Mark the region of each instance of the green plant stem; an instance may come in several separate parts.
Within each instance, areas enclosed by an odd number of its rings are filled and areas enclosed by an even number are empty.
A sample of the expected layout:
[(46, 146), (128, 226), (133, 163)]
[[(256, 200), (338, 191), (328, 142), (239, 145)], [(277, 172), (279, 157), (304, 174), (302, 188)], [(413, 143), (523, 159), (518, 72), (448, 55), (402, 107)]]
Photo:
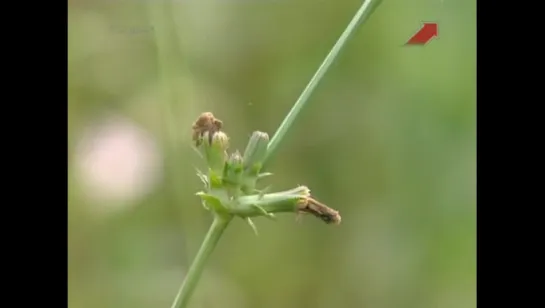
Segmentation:
[(308, 101), (312, 93), (316, 87), (349, 39), (355, 32), (355, 31), (367, 18), (380, 1), (370, 0), (364, 0), (361, 6), (353, 18), (339, 38), (314, 75), (293, 106), (288, 114), (283, 121), (270, 141), (264, 163), (264, 165), (275, 152), (289, 129), (293, 124), (300, 111)]
[(177, 295), (171, 307), (172, 308), (185, 308), (188, 303), (205, 266), (206, 261), (211, 254), (224, 231), (232, 219), (232, 216), (224, 216), (216, 215), (212, 224), (194, 260), (187, 273), (183, 283), (179, 290)]
[[(267, 201), (259, 201), (254, 203), (254, 205), (260, 206), (265, 212), (270, 213), (293, 213), (297, 212), (298, 208), (298, 201), (302, 199), (302, 197), (296, 197), (294, 196), (289, 199), (269, 202)], [(263, 216), (263, 212), (256, 207), (248, 206), (232, 209), (230, 212), (235, 215), (243, 217), (254, 217)]]
[[(307, 102), (310, 96), (343, 47), (356, 30), (358, 26), (362, 24), (381, 0), (364, 0), (358, 11), (339, 38), (293, 106), (270, 141), (263, 163), (265, 164), (273, 155), (289, 129), (291, 127), (302, 108)], [(171, 308), (185, 308), (202, 273), (206, 261), (216, 245), (227, 226), (232, 219), (232, 215), (227, 217), (216, 214), (214, 221), (207, 234), (202, 245), (193, 262), (177, 295)], [(273, 212), (293, 211), (295, 209), (296, 201), (295, 197), (291, 200), (285, 200), (284, 202), (263, 204), (265, 210)], [(255, 207), (245, 213), (251, 216), (260, 214)]]

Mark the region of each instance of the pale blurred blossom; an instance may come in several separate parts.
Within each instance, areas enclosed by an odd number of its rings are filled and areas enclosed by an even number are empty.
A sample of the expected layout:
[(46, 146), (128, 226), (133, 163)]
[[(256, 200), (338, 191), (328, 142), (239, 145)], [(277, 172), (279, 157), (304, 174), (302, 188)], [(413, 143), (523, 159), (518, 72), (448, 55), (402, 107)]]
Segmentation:
[(161, 160), (161, 156), (153, 138), (141, 128), (127, 119), (115, 117), (94, 125), (88, 129), (81, 139), (76, 153), (75, 162), (77, 166), (80, 183), (87, 197), (94, 201), (103, 201), (96, 204), (121, 203), (126, 204), (142, 197), (151, 191), (158, 182)]

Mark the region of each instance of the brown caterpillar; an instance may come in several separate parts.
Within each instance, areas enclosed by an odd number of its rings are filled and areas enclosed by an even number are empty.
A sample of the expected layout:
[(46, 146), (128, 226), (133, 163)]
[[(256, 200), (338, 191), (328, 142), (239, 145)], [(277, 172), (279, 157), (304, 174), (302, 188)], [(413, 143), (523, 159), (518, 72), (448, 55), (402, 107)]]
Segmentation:
[(329, 224), (333, 224), (338, 225), (341, 221), (341, 217), (339, 212), (319, 202), (311, 197), (306, 198), (302, 199), (298, 206), (298, 213), (307, 213), (311, 214)]

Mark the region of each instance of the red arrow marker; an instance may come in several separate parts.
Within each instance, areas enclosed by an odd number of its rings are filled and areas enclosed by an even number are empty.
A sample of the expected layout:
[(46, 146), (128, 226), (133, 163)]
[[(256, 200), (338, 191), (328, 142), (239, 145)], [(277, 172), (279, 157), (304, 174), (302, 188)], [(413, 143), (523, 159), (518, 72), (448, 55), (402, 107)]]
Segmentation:
[(431, 23), (425, 22), (421, 28), (407, 41), (406, 45), (424, 45), (428, 43), (429, 41), (438, 36), (438, 24), (436, 23)]

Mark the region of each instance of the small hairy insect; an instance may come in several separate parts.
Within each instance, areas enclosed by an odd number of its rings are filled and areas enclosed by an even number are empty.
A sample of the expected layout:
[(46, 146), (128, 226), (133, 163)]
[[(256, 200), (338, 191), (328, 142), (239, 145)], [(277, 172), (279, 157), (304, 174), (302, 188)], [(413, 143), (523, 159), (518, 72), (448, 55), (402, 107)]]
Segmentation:
[(207, 131), (210, 144), (214, 135), (214, 134), (220, 131), (223, 125), (222, 121), (214, 117), (214, 115), (210, 112), (202, 113), (192, 126), (192, 138), (196, 146), (199, 146), (202, 142), (202, 137)]

